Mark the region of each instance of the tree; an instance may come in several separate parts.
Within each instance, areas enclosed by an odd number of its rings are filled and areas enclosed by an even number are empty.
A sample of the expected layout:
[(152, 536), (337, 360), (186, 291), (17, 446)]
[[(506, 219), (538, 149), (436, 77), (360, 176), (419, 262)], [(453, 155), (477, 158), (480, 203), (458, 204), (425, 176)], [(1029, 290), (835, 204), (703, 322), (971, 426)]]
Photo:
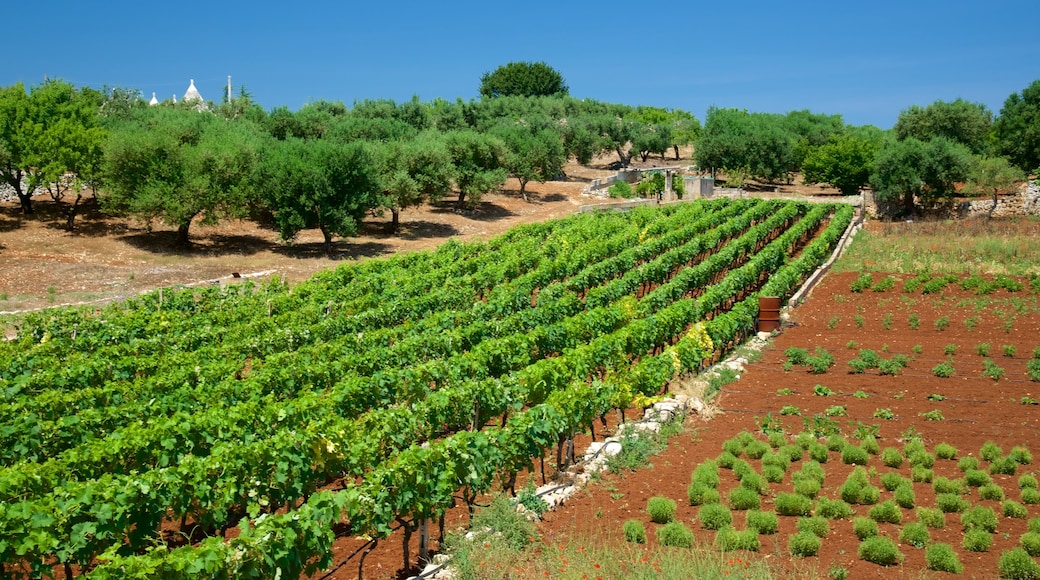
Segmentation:
[(105, 145), (104, 158), (106, 190), (100, 201), (103, 209), (114, 214), (133, 216), (146, 221), (159, 218), (178, 227), (177, 244), (189, 245), (189, 227), (197, 217), (204, 224), (212, 224), (224, 217), (244, 217), (254, 199), (251, 179), (263, 148), (258, 127), (248, 120), (228, 121), (207, 112), (198, 112), (191, 108), (156, 106), (143, 111), (133, 120), (114, 126)]
[(77, 187), (86, 180), (96, 179), (100, 160), (100, 146), (106, 132), (99, 125), (98, 111), (99, 95), (80, 93), (71, 84), (58, 80), (51, 80), (32, 88), (28, 94), (21, 83), (0, 89), (0, 179), (14, 190), (20, 201), (23, 215), (33, 214), (32, 195), (38, 188), (49, 187), (59, 200), (63, 192), (50, 184), (70, 183), (65, 174), (73, 173), (72, 186)]
[(1022, 94), (1014, 93), (1007, 98), (993, 127), (993, 133), (996, 143), (996, 148), (999, 153), (1008, 157), (1011, 163), (1026, 171), (1032, 171), (1040, 167), (1040, 79), (1023, 89)]
[(567, 161), (567, 156), (560, 136), (558, 132), (546, 126), (538, 127), (538, 123), (521, 123), (502, 124), (494, 130), (494, 134), (502, 139), (507, 151), (505, 167), (510, 174), (519, 180), (521, 196), (527, 201), (526, 184), (532, 180), (543, 183), (559, 175)]
[(440, 200), (450, 191), (454, 177), (452, 159), (447, 147), (434, 133), (426, 132), (411, 140), (391, 142), (379, 148), (379, 188), (382, 194), (381, 205), (389, 209), (392, 215), (391, 231), (396, 233), (399, 229), (401, 210)]
[(855, 195), (863, 185), (868, 184), (876, 153), (881, 141), (868, 139), (849, 134), (845, 134), (831, 137), (826, 144), (810, 149), (802, 165), (803, 178), (806, 184), (825, 183), (840, 190), (843, 195)]
[(446, 132), (444, 139), (451, 158), (455, 173), (455, 184), (459, 192), (458, 204), (477, 205), (482, 195), (500, 188), (504, 184), (508, 174), (504, 166), (507, 155), (505, 146), (499, 138), (469, 130)]
[(375, 163), (369, 150), (361, 143), (340, 144), (323, 140), (306, 140), (290, 138), (276, 144), (269, 149), (259, 168), (260, 180), (268, 207), (272, 212), (282, 240), (292, 241), (302, 229), (317, 228), (322, 233), (326, 254), (331, 253), (333, 235), (350, 236), (356, 233), (366, 212), (380, 205), (379, 186)]
[(494, 72), (486, 72), (481, 76), (479, 92), (483, 97), (490, 98), (505, 96), (545, 96), (567, 94), (569, 89), (564, 83), (562, 75), (544, 62), (512, 62), (498, 67)]
[(951, 141), (959, 143), (967, 147), (974, 153), (978, 154), (984, 152), (992, 121), (992, 115), (985, 105), (958, 99), (952, 102), (937, 101), (923, 108), (915, 105), (901, 112), (893, 129), (898, 140), (913, 137), (925, 143), (935, 137), (943, 137)]
[(902, 212), (908, 215), (916, 212), (916, 200), (929, 204), (950, 196), (955, 192), (955, 184), (965, 179), (971, 166), (971, 153), (964, 145), (939, 137), (923, 142), (913, 137), (901, 140), (889, 139), (878, 150), (870, 181), (874, 188), (879, 202), (891, 204), (902, 204)]
[(1022, 170), (1010, 164), (1005, 157), (994, 157), (978, 156), (973, 159), (972, 167), (969, 173), (969, 178), (965, 186), (965, 192), (983, 194), (988, 193), (992, 195), (993, 204), (989, 212), (991, 218), (997, 206), (999, 194), (1006, 194), (1015, 191), (1017, 184), (1025, 180), (1026, 176)]
[(788, 175), (796, 169), (797, 162), (793, 145), (796, 137), (787, 129), (785, 118), (779, 115), (755, 113), (734, 109), (722, 109), (711, 107), (707, 113), (704, 127), (697, 140), (695, 148), (695, 160), (698, 165), (711, 170), (745, 168), (754, 176), (771, 182)]

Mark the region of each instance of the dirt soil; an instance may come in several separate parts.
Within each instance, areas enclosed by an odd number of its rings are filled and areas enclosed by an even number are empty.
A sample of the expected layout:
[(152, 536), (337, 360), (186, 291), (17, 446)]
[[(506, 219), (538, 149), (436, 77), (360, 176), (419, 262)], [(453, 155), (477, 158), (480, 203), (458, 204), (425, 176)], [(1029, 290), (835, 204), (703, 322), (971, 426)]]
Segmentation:
[[(958, 448), (959, 456), (976, 455), (985, 441), (995, 441), (1007, 452), (1013, 445), (1025, 445), (1037, 452), (1036, 430), (1040, 422), (1040, 406), (1021, 404), (1022, 397), (1040, 398), (1040, 385), (1025, 376), (1025, 364), (1040, 341), (1040, 321), (1036, 294), (995, 292), (986, 306), (975, 295), (950, 287), (940, 296), (903, 293), (900, 275), (893, 291), (853, 293), (848, 290), (857, 273), (830, 274), (805, 303), (793, 311), (791, 322), (736, 382), (724, 388), (716, 402), (718, 414), (712, 418), (694, 417), (687, 420), (694, 434), (676, 437), (666, 451), (652, 460), (652, 469), (607, 478), (546, 517), (542, 530), (547, 542), (566, 543), (577, 536), (596, 542), (621, 542), (621, 523), (631, 518), (642, 520), (652, 539), (655, 526), (645, 513), (648, 498), (664, 494), (680, 504), (676, 518), (691, 527), (699, 540), (711, 546), (715, 532), (703, 530), (695, 520), (698, 508), (689, 506), (685, 494), (693, 469), (702, 461), (720, 455), (722, 443), (745, 430), (756, 434), (767, 413), (781, 420), (790, 438), (804, 429), (803, 420), (836, 405), (846, 406), (848, 416), (835, 418), (850, 439), (858, 424), (880, 425), (879, 445), (903, 449), (902, 435), (918, 432), (929, 449), (944, 441)], [(834, 521), (817, 558), (790, 558), (786, 538), (795, 531), (795, 517), (782, 517), (779, 535), (760, 536), (761, 552), (778, 569), (778, 577), (826, 577), (833, 566), (845, 566), (849, 578), (940, 577), (947, 575), (926, 570), (924, 550), (901, 544), (906, 560), (900, 567), (885, 568), (859, 559), (851, 519)], [(952, 544), (965, 568), (966, 578), (996, 578), (999, 554), (1014, 547), (1026, 529), (1026, 520), (1001, 517), (992, 547), (985, 553), (968, 552), (961, 547), (962, 530), (958, 514), (948, 514), (945, 530), (930, 530), (933, 541)], [(877, 370), (849, 375), (847, 362), (865, 348), (877, 351), (885, 359), (899, 352), (914, 359), (898, 376), (880, 376)], [(837, 361), (825, 374), (810, 374), (803, 366), (784, 372), (784, 350), (790, 347), (813, 349), (817, 346), (827, 349)], [(835, 498), (852, 467), (841, 463), (840, 453), (832, 452), (825, 467), (827, 477), (819, 497)], [(990, 343), (990, 357), (1007, 372), (998, 382), (982, 375), (983, 365), (975, 345)], [(993, 475), (1009, 499), (1019, 500), (1017, 475), (1037, 470), (1035, 466), (1022, 466), (1015, 476)], [(930, 369), (945, 359), (944, 348), (951, 343), (958, 347), (952, 358), (956, 373), (952, 378), (935, 378)], [(773, 484), (760, 509), (772, 511), (775, 493), (793, 490), (789, 474), (799, 468), (793, 463), (783, 483)], [(935, 495), (929, 483), (914, 483), (918, 506), (934, 507)], [(963, 476), (953, 461), (937, 460), (933, 474), (953, 479)], [(738, 483), (730, 471), (720, 470), (722, 501)], [(891, 470), (875, 458), (869, 463), (881, 474), (892, 470), (909, 479), (910, 465)], [(1001, 514), (1001, 503), (979, 499), (976, 491), (966, 498), (974, 505), (990, 506)], [(898, 542), (899, 525), (880, 524), (881, 534)], [(1026, 302), (1028, 313), (1009, 314), (1016, 298)], [(801, 416), (779, 416), (780, 409), (788, 404), (798, 407)], [(813, 388), (820, 383), (834, 391), (832, 396), (816, 396)], [(949, 316), (950, 325), (942, 332), (933, 325), (940, 316)], [(944, 420), (927, 420), (919, 414), (939, 409)], [(888, 421), (873, 416), (878, 409), (890, 409), (894, 418)], [(1016, 346), (1015, 357), (1001, 356), (1005, 343)], [(734, 528), (744, 529), (744, 515), (734, 511)], [(903, 509), (903, 524), (917, 519), (912, 510)], [(909, 326), (910, 312), (919, 315), (918, 330)], [(881, 501), (892, 497), (874, 477), (871, 482), (882, 489)], [(1040, 516), (1040, 506), (1029, 506), (1029, 517)], [(968, 330), (966, 319), (978, 317), (974, 330)], [(855, 506), (858, 515), (865, 516), (869, 506)], [(939, 402), (927, 399), (933, 393), (946, 397)], [(885, 328), (885, 315), (892, 314), (890, 329)], [(1004, 331), (1007, 319), (1014, 319), (1008, 331)], [(868, 398), (851, 396), (861, 390)], [(791, 395), (778, 394), (783, 389), (791, 389)], [(864, 317), (860, 328), (856, 316)]]

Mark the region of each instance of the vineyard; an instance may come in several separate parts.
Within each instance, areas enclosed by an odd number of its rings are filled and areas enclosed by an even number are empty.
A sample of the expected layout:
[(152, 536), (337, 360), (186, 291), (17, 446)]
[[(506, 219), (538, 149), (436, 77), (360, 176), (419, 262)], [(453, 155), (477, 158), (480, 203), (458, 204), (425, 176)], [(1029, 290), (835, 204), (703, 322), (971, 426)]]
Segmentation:
[(55, 309), (26, 317), (16, 339), (0, 345), (0, 575), (107, 578), (294, 577), (332, 566), (331, 546), (337, 535), (386, 537), (397, 527), (424, 534), (461, 498), (467, 505), (495, 487), (514, 488), (517, 476), (553, 450), (561, 466), (572, 459), (572, 439), (609, 413), (660, 393), (676, 375), (699, 371), (754, 331), (759, 295), (787, 297), (826, 259), (854, 216), (850, 205), (721, 199), (619, 213), (589, 214), (518, 227), (486, 243), (446, 243), (436, 250), (341, 267), (293, 287), (275, 278), (264, 283), (160, 290), (102, 309)]

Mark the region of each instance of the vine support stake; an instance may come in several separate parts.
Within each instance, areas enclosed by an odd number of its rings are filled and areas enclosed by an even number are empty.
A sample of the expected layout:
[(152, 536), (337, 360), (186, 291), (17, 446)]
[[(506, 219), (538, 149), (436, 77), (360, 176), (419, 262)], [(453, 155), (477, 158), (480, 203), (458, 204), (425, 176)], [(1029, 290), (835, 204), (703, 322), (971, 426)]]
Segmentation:
[(429, 560), (429, 519), (424, 517), (419, 526), (419, 552), (420, 564), (426, 564)]

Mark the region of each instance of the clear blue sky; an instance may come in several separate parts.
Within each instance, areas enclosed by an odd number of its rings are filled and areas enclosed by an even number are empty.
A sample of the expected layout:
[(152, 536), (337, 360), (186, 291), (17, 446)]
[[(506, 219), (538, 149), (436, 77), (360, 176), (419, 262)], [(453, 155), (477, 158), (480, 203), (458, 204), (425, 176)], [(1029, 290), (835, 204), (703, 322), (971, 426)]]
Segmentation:
[(183, 94), (191, 77), (205, 98), (218, 101), (229, 74), (266, 108), (284, 105), (294, 110), (314, 99), (352, 102), (369, 98), (477, 98), (480, 75), (510, 61), (545, 61), (563, 74), (573, 96), (631, 105), (651, 105), (689, 110), (702, 120), (709, 105), (779, 113), (800, 109), (843, 116), (846, 122), (891, 127), (900, 111), (911, 105), (961, 98), (987, 105), (996, 115), (1007, 97), (1040, 78), (1040, 0), (817, 2), (738, 1), (698, 2), (439, 2), (417, 1), (318, 2), (121, 0), (109, 1), (10, 1), (4, 9), (5, 31), (0, 37), (0, 85), (40, 83), (46, 75), (89, 86), (115, 85), (140, 89), (148, 99), (154, 90), (161, 99)]

